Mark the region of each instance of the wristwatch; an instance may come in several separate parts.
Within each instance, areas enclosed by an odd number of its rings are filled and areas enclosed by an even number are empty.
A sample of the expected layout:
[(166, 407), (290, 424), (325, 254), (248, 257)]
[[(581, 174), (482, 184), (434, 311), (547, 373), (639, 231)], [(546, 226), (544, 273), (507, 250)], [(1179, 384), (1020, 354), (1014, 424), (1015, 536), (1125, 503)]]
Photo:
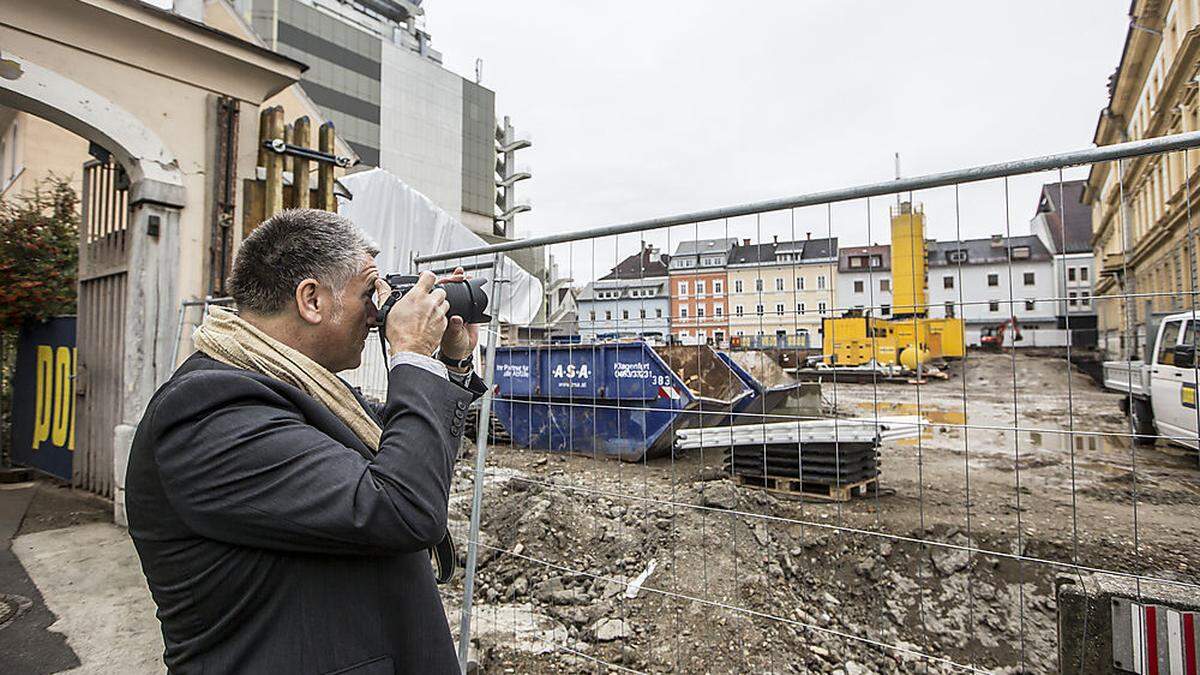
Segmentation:
[(437, 359), (448, 366), (459, 369), (468, 368), (473, 364), (473, 353), (469, 354), (464, 359), (454, 359), (447, 356), (439, 349), (436, 355)]

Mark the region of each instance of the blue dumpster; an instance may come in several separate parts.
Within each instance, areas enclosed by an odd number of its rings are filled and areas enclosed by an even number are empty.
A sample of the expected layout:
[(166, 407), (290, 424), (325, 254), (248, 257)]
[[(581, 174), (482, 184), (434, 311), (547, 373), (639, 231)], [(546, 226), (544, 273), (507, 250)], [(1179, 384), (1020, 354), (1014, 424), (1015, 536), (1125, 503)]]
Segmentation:
[(632, 461), (668, 454), (673, 446), (675, 430), (712, 423), (728, 416), (733, 407), (753, 393), (709, 347), (662, 347), (657, 350), (641, 341), (618, 343), (502, 347), (496, 350), (494, 412), (517, 445), (534, 449), (606, 456)]
[(766, 386), (733, 359), (726, 352), (717, 352), (718, 357), (751, 389), (752, 395), (741, 400), (734, 406), (732, 413), (720, 424), (759, 424), (774, 420), (768, 420), (765, 415), (779, 408), (803, 385), (799, 382), (789, 382), (774, 386)]

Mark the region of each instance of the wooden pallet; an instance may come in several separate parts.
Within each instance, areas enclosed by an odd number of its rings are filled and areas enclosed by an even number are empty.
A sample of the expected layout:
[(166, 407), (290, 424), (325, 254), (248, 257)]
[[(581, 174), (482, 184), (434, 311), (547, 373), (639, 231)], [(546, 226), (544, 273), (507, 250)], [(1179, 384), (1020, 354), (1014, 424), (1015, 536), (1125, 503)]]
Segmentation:
[(858, 496), (866, 497), (870, 495), (873, 489), (877, 489), (878, 477), (842, 484), (830, 484), (803, 482), (799, 479), (793, 478), (735, 474), (735, 480), (739, 485), (764, 489), (769, 491), (806, 499), (836, 502), (847, 502)]

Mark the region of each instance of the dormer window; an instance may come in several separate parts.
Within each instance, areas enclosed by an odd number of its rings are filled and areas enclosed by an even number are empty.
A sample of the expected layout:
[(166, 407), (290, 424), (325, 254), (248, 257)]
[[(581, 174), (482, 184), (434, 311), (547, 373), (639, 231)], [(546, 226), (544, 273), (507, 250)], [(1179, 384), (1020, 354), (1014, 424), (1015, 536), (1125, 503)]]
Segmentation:
[(949, 263), (964, 263), (968, 261), (967, 251), (963, 249), (946, 251), (946, 256)]
[(1027, 246), (1019, 246), (1012, 249), (1012, 255), (1013, 259), (1028, 259), (1030, 256), (1030, 248)]

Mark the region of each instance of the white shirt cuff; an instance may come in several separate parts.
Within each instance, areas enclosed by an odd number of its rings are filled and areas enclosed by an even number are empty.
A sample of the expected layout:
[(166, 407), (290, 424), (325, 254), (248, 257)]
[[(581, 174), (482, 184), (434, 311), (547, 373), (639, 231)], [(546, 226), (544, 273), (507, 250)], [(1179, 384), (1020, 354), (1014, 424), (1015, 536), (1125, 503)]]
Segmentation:
[(390, 356), (388, 365), (389, 371), (399, 365), (411, 365), (425, 370), (447, 380), (449, 379), (447, 366), (443, 363), (429, 356), (411, 352), (400, 351)]

